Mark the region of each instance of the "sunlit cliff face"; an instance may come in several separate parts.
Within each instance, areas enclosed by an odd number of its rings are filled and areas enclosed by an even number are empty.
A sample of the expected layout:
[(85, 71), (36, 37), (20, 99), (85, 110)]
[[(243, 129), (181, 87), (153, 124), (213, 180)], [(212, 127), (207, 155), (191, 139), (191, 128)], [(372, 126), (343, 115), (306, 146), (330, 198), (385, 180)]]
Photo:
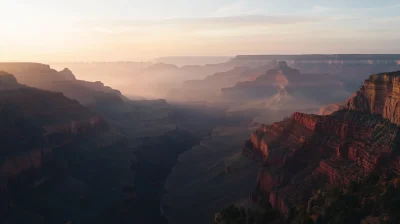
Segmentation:
[(396, 28), (399, 21), (397, 14), (400, 5), (392, 0), (378, 1), (363, 1), (362, 5), (353, 3), (309, 1), (259, 1), (255, 0), (245, 1), (236, 1), (226, 0), (217, 2), (209, 0), (199, 2), (178, 0), (166, 1), (156, 0), (147, 2), (138, 0), (130, 1), (121, 0), (111, 1), (74, 0), (68, 1), (61, 0), (55, 1), (44, 0), (34, 1), (22, 0), (18, 1), (4, 0), (0, 2), (0, 61), (104, 61), (127, 60), (148, 60), (156, 57), (175, 55), (220, 55), (290, 53), (396, 53), (399, 49), (400, 31)]

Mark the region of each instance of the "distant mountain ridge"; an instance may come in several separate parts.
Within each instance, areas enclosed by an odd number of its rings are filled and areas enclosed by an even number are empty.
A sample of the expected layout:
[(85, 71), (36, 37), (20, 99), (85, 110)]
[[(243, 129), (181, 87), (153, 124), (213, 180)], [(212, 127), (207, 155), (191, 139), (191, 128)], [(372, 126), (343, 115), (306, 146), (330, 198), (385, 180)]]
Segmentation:
[[(254, 100), (259, 100), (263, 99), (267, 101), (271, 97), (277, 98), (279, 95), (286, 98), (287, 100), (291, 99), (287, 104), (298, 105), (303, 103), (308, 104), (314, 101), (315, 107), (319, 104), (326, 104), (328, 101), (332, 103), (342, 98), (345, 99), (346, 93), (342, 82), (334, 76), (325, 74), (302, 74), (299, 70), (289, 67), (285, 61), (277, 62), (276, 67), (268, 70), (254, 80), (236, 83), (233, 87), (225, 88), (221, 90), (224, 98), (229, 100), (243, 102)], [(309, 103), (304, 102), (309, 101)]]
[(76, 79), (75, 75), (67, 67), (59, 72), (47, 65), (36, 63), (0, 63), (0, 70), (13, 74), (15, 76), (19, 83), (38, 88), (56, 92), (63, 92), (67, 97), (78, 100), (83, 104), (96, 104), (96, 99), (103, 97), (107, 97), (107, 95), (113, 95), (115, 99), (124, 100), (125, 98), (120, 91), (112, 89), (111, 87), (106, 86), (101, 82), (90, 82)]
[(152, 60), (152, 62), (156, 63), (160, 63), (174, 64), (181, 67), (181, 66), (192, 65), (199, 65), (216, 64), (223, 63), (228, 61), (233, 57), (223, 56), (170, 56), (166, 57), (162, 57)]
[(293, 54), (295, 55), (240, 55), (236, 56), (233, 60), (275, 60), (298, 61), (312, 61), (316, 62), (321, 61), (329, 61), (333, 62), (338, 61), (360, 61), (365, 62), (369, 60), (369, 63), (373, 63), (373, 61), (400, 61), (400, 54), (297, 54), (299, 55)]

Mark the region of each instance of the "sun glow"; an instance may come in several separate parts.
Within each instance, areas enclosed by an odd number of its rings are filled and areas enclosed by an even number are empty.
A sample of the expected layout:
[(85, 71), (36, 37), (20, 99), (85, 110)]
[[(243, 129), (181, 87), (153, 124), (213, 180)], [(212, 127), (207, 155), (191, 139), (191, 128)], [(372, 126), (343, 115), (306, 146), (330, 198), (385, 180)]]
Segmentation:
[(0, 0), (0, 61), (39, 61), (43, 62), (64, 61), (82, 61), (149, 60), (155, 57), (177, 55), (206, 55), (211, 56), (244, 54), (309, 53), (328, 53), (333, 51), (337, 53), (381, 53), (378, 52), (395, 53), (399, 50), (400, 31), (395, 26), (400, 21), (398, 16), (390, 16), (399, 9), (400, 5), (388, 5), (378, 7), (346, 9), (334, 8), (304, 4), (303, 8), (296, 9), (280, 3), (273, 4), (268, 1), (262, 4), (258, 1), (219, 3), (209, 0), (191, 4), (184, 3), (180, 0), (164, 1), (157, 0), (146, 2), (138, 0), (131, 1), (117, 0), (113, 2), (104, 0), (79, 0), (61, 1), (39, 0), (35, 1), (21, 0)]

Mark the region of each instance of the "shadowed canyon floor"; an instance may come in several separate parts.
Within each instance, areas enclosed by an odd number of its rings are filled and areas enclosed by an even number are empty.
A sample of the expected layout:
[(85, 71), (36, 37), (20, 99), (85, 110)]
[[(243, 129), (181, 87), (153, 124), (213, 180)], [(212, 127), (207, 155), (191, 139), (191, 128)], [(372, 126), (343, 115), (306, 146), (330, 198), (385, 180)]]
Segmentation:
[(163, 199), (164, 211), (170, 223), (187, 223), (189, 219), (191, 223), (212, 223), (215, 211), (218, 210), (231, 203), (246, 202), (249, 196), (248, 192), (253, 190), (258, 171), (258, 166), (250, 160), (241, 155), (238, 150), (249, 133), (247, 126), (219, 126), (212, 131), (211, 135), (203, 139), (200, 144), (194, 147), (180, 156), (166, 183), (166, 194)]

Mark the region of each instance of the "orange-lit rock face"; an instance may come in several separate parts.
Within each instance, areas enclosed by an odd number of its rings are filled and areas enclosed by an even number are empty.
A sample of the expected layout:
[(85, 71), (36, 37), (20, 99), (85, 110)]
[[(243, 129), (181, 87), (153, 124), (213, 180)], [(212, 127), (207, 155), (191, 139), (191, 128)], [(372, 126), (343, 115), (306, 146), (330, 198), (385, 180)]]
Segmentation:
[(384, 73), (380, 74), (372, 75), (364, 82), (364, 86), (361, 87), (359, 91), (348, 100), (345, 104), (345, 108), (352, 110), (369, 113), (382, 115), (383, 117), (388, 119), (392, 122), (396, 124), (400, 124), (400, 110), (398, 106), (400, 99), (399, 100), (400, 90), (400, 72), (392, 72), (390, 73)]
[[(265, 167), (260, 171), (257, 182), (257, 194), (268, 198), (273, 207), (286, 214), (290, 213), (292, 207), (306, 202), (313, 192), (326, 183), (346, 184), (364, 177), (373, 170), (389, 166), (396, 170), (396, 158), (393, 146), (398, 140), (397, 126), (377, 116), (346, 110), (340, 110), (328, 116), (309, 115), (295, 112), (290, 118), (272, 125), (263, 125), (253, 133), (245, 145), (243, 151), (245, 155), (260, 158)], [(393, 162), (383, 162), (389, 160)]]

